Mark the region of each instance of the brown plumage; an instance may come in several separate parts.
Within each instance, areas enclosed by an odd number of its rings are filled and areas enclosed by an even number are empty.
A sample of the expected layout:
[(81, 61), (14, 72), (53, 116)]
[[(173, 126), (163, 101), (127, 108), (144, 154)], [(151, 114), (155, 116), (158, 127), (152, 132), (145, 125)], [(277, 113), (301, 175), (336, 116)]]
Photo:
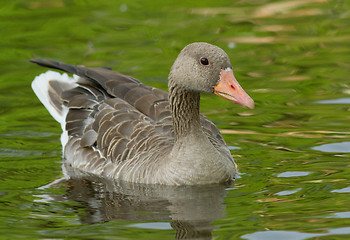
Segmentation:
[[(39, 98), (56, 120), (60, 122), (64, 131), (62, 141), (66, 161), (73, 167), (89, 173), (131, 182), (174, 185), (189, 184), (206, 184), (230, 181), (236, 174), (235, 164), (221, 134), (214, 124), (199, 112), (200, 92), (214, 93), (229, 100), (253, 108), (253, 102), (240, 86), (232, 80), (229, 87), (235, 90), (226, 90), (220, 85), (222, 75), (233, 71), (228, 57), (222, 49), (206, 43), (193, 43), (184, 48), (172, 66), (169, 76), (169, 97), (167, 92), (145, 85), (136, 79), (105, 68), (88, 68), (47, 60), (33, 60), (31, 61), (45, 67), (58, 69), (79, 76), (70, 79), (66, 76), (50, 72), (40, 76), (34, 80), (32, 86)], [(202, 60), (203, 56), (209, 60), (209, 64)]]

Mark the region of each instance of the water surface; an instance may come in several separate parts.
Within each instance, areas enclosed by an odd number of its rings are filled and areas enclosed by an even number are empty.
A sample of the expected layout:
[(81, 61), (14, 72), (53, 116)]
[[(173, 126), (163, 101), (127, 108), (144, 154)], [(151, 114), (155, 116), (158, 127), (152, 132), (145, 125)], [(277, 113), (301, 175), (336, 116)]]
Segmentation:
[[(0, 234), (5, 239), (172, 239), (176, 238), (221, 239), (350, 239), (350, 172), (349, 168), (350, 150), (350, 78), (350, 2), (344, 0), (224, 1), (110, 1), (17, 0), (4, 2), (0, 9), (0, 51)], [(179, 52), (186, 44), (197, 41), (210, 42), (223, 48), (231, 58), (236, 77), (256, 103), (256, 109), (249, 110), (213, 96), (202, 95), (201, 109), (221, 130), (239, 167), (240, 176), (232, 186), (183, 187), (177, 188), (138, 186), (98, 179), (63, 168), (60, 141), (60, 125), (54, 121), (35, 96), (30, 87), (33, 78), (45, 70), (28, 62), (29, 58), (48, 58), (91, 67), (109, 66), (122, 73), (131, 75), (152, 86), (167, 89), (167, 72)], [(65, 179), (63, 172), (72, 173), (70, 179)]]

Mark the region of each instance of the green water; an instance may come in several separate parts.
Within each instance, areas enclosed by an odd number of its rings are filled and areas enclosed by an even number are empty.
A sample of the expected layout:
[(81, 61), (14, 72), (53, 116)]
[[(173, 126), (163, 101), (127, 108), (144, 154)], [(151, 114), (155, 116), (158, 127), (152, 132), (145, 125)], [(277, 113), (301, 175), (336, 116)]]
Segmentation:
[[(107, 1), (59, 0), (33, 1), (3, 1), (0, 7), (0, 215), (0, 239), (172, 239), (176, 238), (269, 240), (274, 239), (350, 239), (350, 18), (350, 0), (294, 0), (278, 1), (266, 0), (208, 1)], [(166, 89), (169, 68), (180, 50), (189, 43), (196, 41), (210, 42), (223, 48), (231, 58), (236, 77), (256, 103), (255, 110), (248, 110), (214, 96), (202, 95), (201, 109), (223, 132), (241, 173), (234, 186), (222, 187), (159, 189), (125, 186), (96, 179), (77, 179), (63, 180), (61, 164), (60, 128), (37, 99), (29, 86), (33, 78), (45, 70), (27, 62), (31, 58), (47, 58), (94, 67), (109, 66), (120, 72), (131, 75), (150, 85)]]

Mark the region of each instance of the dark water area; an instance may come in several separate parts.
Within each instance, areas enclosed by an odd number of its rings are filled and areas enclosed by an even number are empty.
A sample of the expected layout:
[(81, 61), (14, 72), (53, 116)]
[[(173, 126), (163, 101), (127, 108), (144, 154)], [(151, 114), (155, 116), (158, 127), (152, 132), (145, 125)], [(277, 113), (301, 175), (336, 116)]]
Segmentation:
[[(343, 0), (227, 1), (74, 1), (59, 0), (31, 1), (4, 1), (0, 8), (0, 216), (0, 239), (240, 239), (257, 240), (350, 239), (350, 23), (350, 1)], [(64, 167), (60, 142), (61, 129), (32, 92), (30, 85), (35, 76), (47, 70), (27, 62), (32, 58), (46, 58), (93, 67), (108, 66), (119, 72), (136, 77), (146, 84), (166, 90), (168, 72), (179, 51), (187, 44), (199, 41), (208, 42), (222, 47), (231, 58), (236, 78), (256, 103), (255, 110), (246, 109), (214, 96), (205, 95), (201, 96), (201, 111), (215, 123), (221, 131), (241, 172), (233, 185), (226, 186), (175, 187), (135, 185), (88, 176)]]

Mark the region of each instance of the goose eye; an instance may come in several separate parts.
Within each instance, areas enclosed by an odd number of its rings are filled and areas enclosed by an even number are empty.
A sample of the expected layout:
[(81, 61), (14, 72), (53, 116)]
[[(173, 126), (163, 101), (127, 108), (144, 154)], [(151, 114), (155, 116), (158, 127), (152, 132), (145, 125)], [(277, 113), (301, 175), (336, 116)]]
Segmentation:
[(203, 65), (208, 65), (209, 64), (209, 60), (205, 57), (203, 57), (200, 59), (200, 63)]

